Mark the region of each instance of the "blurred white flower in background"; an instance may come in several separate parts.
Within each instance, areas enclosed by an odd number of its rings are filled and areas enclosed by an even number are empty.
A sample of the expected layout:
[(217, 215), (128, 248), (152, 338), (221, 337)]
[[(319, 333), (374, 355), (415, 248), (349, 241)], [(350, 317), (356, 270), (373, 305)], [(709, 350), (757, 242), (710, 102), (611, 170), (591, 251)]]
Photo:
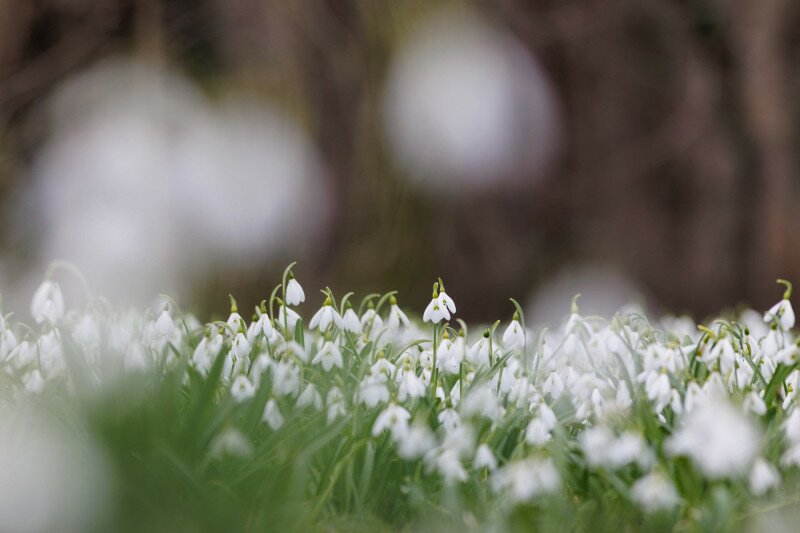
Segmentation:
[(57, 423), (23, 410), (12, 413), (6, 411), (0, 412), (0, 467), (4, 481), (0, 486), (0, 530), (19, 533), (34, 532), (73, 532), (93, 530), (100, 524), (109, 502), (110, 479), (108, 469), (100, 449), (94, 443), (79, 439), (59, 429)]
[(243, 97), (229, 97), (219, 105), (208, 101), (192, 84), (170, 70), (131, 62), (120, 61), (101, 64), (61, 86), (53, 100), (51, 135), (36, 158), (33, 184), (28, 203), (33, 213), (20, 211), (19, 218), (41, 220), (42, 227), (28, 230), (44, 266), (55, 257), (70, 260), (84, 272), (93, 287), (107, 296), (137, 300), (139, 295), (182, 288), (205, 269), (247, 266), (283, 251), (299, 254), (296, 244), (317, 230), (325, 212), (321, 161), (300, 127), (265, 103)]
[(519, 171), (539, 169), (552, 158), (559, 142), (559, 116), (554, 92), (540, 67), (512, 35), (483, 21), (471, 11), (446, 7), (427, 18), (407, 36), (391, 66), (384, 103), (387, 134), (396, 162), (407, 167), (415, 181), (434, 187), (452, 185), (486, 186), (511, 177)]

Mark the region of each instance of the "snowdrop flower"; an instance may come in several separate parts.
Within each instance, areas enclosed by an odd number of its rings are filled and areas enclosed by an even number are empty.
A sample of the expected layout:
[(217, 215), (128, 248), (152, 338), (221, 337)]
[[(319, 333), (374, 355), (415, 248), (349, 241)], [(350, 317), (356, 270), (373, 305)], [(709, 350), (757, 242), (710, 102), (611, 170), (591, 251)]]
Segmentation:
[(641, 506), (643, 510), (649, 513), (672, 509), (680, 503), (680, 498), (672, 482), (663, 474), (659, 472), (651, 472), (634, 483), (631, 489), (631, 496), (633, 500)]
[(251, 323), (247, 331), (247, 336), (248, 340), (251, 344), (254, 343), (259, 335), (263, 335), (268, 340), (272, 339), (274, 332), (272, 324), (268, 316), (264, 311), (258, 315), (258, 319)]
[(332, 323), (341, 329), (343, 329), (343, 319), (333, 307), (330, 297), (327, 297), (321, 308), (314, 314), (309, 323), (310, 329), (314, 329), (319, 328), (320, 332), (325, 332)]
[(374, 334), (378, 333), (379, 331), (383, 329), (383, 321), (374, 308), (374, 304), (370, 301), (368, 304), (367, 309), (364, 313), (361, 319), (361, 323), (362, 329), (367, 330)]
[(346, 311), (342, 319), (343, 329), (352, 333), (357, 334), (361, 334), (362, 328), (361, 323), (358, 317), (352, 307), (348, 302)]
[(198, 344), (193, 353), (191, 361), (193, 365), (201, 375), (206, 376), (211, 368), (213, 362), (219, 353), (222, 347), (223, 341), (223, 336), (216, 333), (204, 336)]
[(327, 397), (327, 420), (328, 424), (332, 423), (337, 418), (346, 414), (346, 408), (342, 391), (338, 387), (334, 386), (329, 391)]
[(794, 444), (800, 444), (800, 408), (794, 408), (787, 418), (784, 426), (786, 435), (789, 441)]
[(548, 459), (527, 459), (511, 463), (496, 471), (491, 478), (491, 485), (496, 492), (503, 492), (515, 503), (527, 502), (541, 495), (555, 492), (559, 487), (561, 482), (559, 474), (552, 460)]
[(284, 317), (285, 315), (286, 325), (290, 331), (294, 331), (297, 323), (301, 318), (299, 314), (292, 309), (282, 305), (279, 307), (278, 322), (280, 324), (284, 324)]
[(440, 277), (438, 281), (439, 285), (439, 296), (438, 298), (441, 306), (444, 311), (443, 312), (448, 320), (450, 319), (450, 314), (456, 314), (456, 307), (454, 302), (452, 299), (445, 291), (444, 285)]
[(65, 305), (63, 295), (59, 285), (51, 280), (46, 279), (38, 288), (34, 294), (31, 304), (31, 313), (38, 325), (46, 322), (52, 324), (61, 319), (65, 313)]
[(447, 484), (453, 484), (457, 482), (463, 482), (467, 480), (468, 475), (462, 464), (457, 451), (450, 449), (445, 449), (432, 454), (426, 458), (429, 465), (439, 473)]
[(34, 369), (26, 374), (22, 378), (25, 390), (29, 393), (36, 394), (41, 393), (44, 388), (44, 380), (39, 370)]
[(295, 278), (291, 270), (288, 274), (288, 279), (286, 285), (286, 292), (285, 297), (287, 305), (295, 306), (305, 301), (305, 295), (303, 289), (299, 283)]
[(557, 421), (554, 413), (547, 405), (542, 403), (539, 406), (537, 414), (529, 423), (525, 432), (525, 440), (530, 444), (536, 446), (543, 446), (550, 441), (552, 430), (556, 427)]
[(423, 314), (423, 322), (430, 322), (434, 324), (438, 323), (443, 319), (450, 320), (450, 313), (447, 306), (447, 302), (443, 302), (439, 297), (438, 288), (438, 282), (435, 282), (433, 286), (433, 292), (431, 300)]
[[(141, 344), (137, 343), (132, 343), (126, 353), (124, 359), (124, 367), (126, 371), (133, 372), (140, 372), (146, 370), (148, 366), (147, 360)], [(208, 368), (203, 372), (200, 373), (206, 376)]]
[(445, 430), (446, 431), (451, 431), (460, 424), (460, 418), (458, 414), (453, 408), (448, 408), (443, 410), (437, 415), (437, 419)]
[(389, 390), (385, 383), (385, 379), (380, 378), (376, 376), (367, 376), (359, 386), (359, 398), (368, 408), (373, 408), (382, 403), (389, 402)]
[(435, 440), (433, 435), (428, 427), (420, 423), (415, 423), (410, 425), (407, 431), (397, 440), (397, 451), (399, 456), (404, 459), (409, 460), (415, 459), (421, 457), (430, 451), (435, 445)]
[(491, 361), (490, 344), (489, 340), (490, 334), (489, 330), (486, 330), (481, 338), (472, 345), (467, 354), (467, 360), (474, 365), (481, 367), (488, 367)]
[(312, 407), (318, 411), (322, 408), (322, 397), (313, 383), (309, 383), (298, 398), (296, 405), (299, 408)]
[(331, 370), (335, 366), (339, 368), (343, 368), (343, 360), (342, 355), (338, 347), (331, 341), (326, 341), (322, 348), (320, 349), (312, 360), (312, 364), (321, 364), (323, 368), (326, 372)]
[(666, 442), (666, 451), (673, 456), (688, 456), (702, 473), (712, 479), (717, 479), (741, 475), (748, 472), (759, 448), (760, 433), (747, 417), (725, 400), (712, 398), (702, 403), (681, 419), (679, 427)]
[(525, 342), (525, 338), (524, 331), (519, 321), (519, 317), (516, 311), (513, 319), (503, 334), (503, 344), (510, 348), (520, 348), (524, 346)]
[(484, 443), (479, 446), (476, 452), (473, 463), (473, 467), (476, 469), (486, 468), (490, 471), (494, 471), (497, 467), (497, 461), (492, 451), (487, 444)]
[(780, 327), (782, 331), (788, 331), (795, 325), (795, 315), (791, 304), (788, 298), (791, 296), (791, 285), (789, 284), (783, 299), (770, 308), (764, 315), (764, 322), (769, 323), (776, 322)]
[(407, 367), (399, 374), (398, 383), (398, 399), (401, 401), (405, 401), (407, 397), (416, 398), (424, 396), (426, 391), (425, 385), (422, 381), (411, 368)]
[(391, 330), (398, 330), (402, 326), (406, 328), (410, 328), (410, 323), (405, 313), (400, 309), (394, 296), (389, 297), (390, 309), (388, 320), (388, 325)]
[(385, 410), (380, 413), (373, 424), (372, 435), (376, 437), (388, 429), (395, 440), (399, 440), (406, 433), (410, 416), (409, 412), (405, 409), (397, 404), (392, 403), (387, 406)]
[(250, 441), (240, 430), (233, 428), (228, 428), (215, 438), (210, 447), (211, 455), (215, 457), (221, 457), (226, 455), (243, 458), (247, 458), (252, 456), (254, 451), (253, 445)]
[(171, 316), (166, 308), (164, 308), (159, 315), (155, 324), (155, 331), (158, 337), (164, 339), (174, 336), (176, 328)]
[(781, 481), (780, 475), (775, 467), (764, 459), (759, 457), (754, 461), (749, 478), (749, 489), (752, 494), (756, 496), (761, 496), (765, 494), (770, 490), (778, 486)]
[(243, 375), (239, 375), (235, 379), (231, 386), (231, 394), (237, 403), (242, 403), (254, 397), (256, 392), (255, 387), (247, 377)]
[(248, 361), (252, 347), (250, 343), (242, 332), (238, 332), (232, 342), (231, 346), (230, 355), (239, 361), (243, 362)]
[(293, 396), (297, 394), (301, 386), (301, 369), (291, 360), (284, 360), (273, 366), (274, 375), (273, 384), (273, 392), (277, 397), (288, 396)]
[(262, 420), (266, 422), (273, 430), (279, 429), (284, 423), (284, 419), (275, 400), (271, 398), (266, 404)]

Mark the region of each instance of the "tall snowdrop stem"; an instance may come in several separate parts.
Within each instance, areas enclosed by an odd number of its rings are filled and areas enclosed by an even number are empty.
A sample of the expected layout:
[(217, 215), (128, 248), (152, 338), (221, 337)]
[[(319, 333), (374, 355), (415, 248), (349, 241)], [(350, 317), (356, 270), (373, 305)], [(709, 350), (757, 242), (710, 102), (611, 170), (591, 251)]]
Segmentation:
[(432, 367), (431, 378), (432, 394), (432, 398), (435, 402), (436, 397), (437, 381), (437, 360), (438, 338), (438, 324), (434, 322), (433, 327), (433, 348)]
[(71, 262), (63, 260), (58, 260), (51, 263), (50, 264), (45, 274), (45, 278), (50, 279), (58, 269), (66, 270), (72, 274), (80, 281), (81, 285), (85, 292), (87, 298), (91, 298), (92, 292), (89, 284), (86, 278), (79, 268)]

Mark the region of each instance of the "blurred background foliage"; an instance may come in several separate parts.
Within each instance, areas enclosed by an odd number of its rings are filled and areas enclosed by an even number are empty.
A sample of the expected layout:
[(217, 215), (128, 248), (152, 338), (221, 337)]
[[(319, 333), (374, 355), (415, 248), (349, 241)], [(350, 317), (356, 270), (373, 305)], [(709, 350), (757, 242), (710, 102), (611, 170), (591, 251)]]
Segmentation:
[[(4, 221), (1, 274), (5, 285), (30, 287), (40, 277), (52, 248), (35, 244), (55, 221), (39, 217), (36, 196), (26, 195), (32, 184), (43, 182), (40, 161), (56, 134), (47, 107), (64, 85), (109, 60), (130, 61), (177, 75), (214, 103), (241, 94), (279, 109), (306, 135), (322, 166), (315, 204), (277, 206), (321, 217), (314, 226), (256, 257), (227, 251), (223, 259), (205, 264), (206, 253), (188, 254), (201, 274), (162, 279), (140, 286), (153, 291), (173, 289), (202, 312), (224, 309), (227, 292), (233, 292), (246, 309), (267, 295), (285, 263), (298, 258), (297, 277), (310, 289), (328, 284), (337, 292), (398, 289), (403, 301), (422, 310), (435, 275), (443, 275), (464, 319), (487, 320), (512, 313), (506, 298), (563, 293), (561, 314), (574, 292), (640, 293), (656, 309), (703, 314), (744, 301), (763, 307), (775, 299), (774, 277), (800, 279), (800, 249), (794, 244), (800, 217), (796, 208), (800, 131), (800, 4), (789, 0), (609, 0), (454, 2), (226, 0), (0, 0), (0, 184)], [(554, 127), (529, 138), (524, 131), (513, 141), (532, 151), (548, 146), (537, 162), (499, 171), (484, 169), (479, 187), (454, 179), (429, 188), (408, 176), (419, 171), (394, 149), (385, 110), (393, 63), (420, 26), (444, 9), (442, 29), (464, 12), (522, 49), (553, 94), (537, 107), (541, 121), (543, 105)], [(481, 130), (454, 106), (455, 125)], [(224, 189), (236, 170), (214, 174), (215, 186)], [(268, 186), (255, 181), (235, 184), (246, 191)], [(179, 255), (187, 242), (180, 238), (167, 243)], [(59, 135), (70, 140), (75, 130), (67, 122)], [(128, 272), (114, 270), (123, 285), (137, 270)], [(154, 256), (145, 247), (136, 250), (144, 260)], [(79, 154), (73, 174), (84, 175)], [(523, 93), (544, 86), (521, 83)], [(150, 109), (156, 122), (168, 111)], [(129, 147), (124, 129), (116, 142)], [(165, 272), (164, 263), (155, 262), (153, 272)], [(176, 224), (166, 215), (159, 228)], [(125, 242), (129, 234), (108, 232)], [(447, 80), (449, 60), (440, 64)]]

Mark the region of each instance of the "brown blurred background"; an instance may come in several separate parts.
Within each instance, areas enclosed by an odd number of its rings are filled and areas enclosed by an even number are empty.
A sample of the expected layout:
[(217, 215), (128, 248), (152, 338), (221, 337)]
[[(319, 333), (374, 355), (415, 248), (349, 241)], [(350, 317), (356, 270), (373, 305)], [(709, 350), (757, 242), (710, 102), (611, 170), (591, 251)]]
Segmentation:
[[(796, 208), (800, 127), (800, 3), (789, 0), (603, 0), (470, 2), (470, 14), (522, 46), (553, 88), (557, 143), (545, 161), (504, 171), (504, 178), (468, 187), (453, 181), (437, 188), (418, 188), (387, 142), (384, 96), (393, 59), (409, 34), (439, 6), (432, 2), (235, 0), (161, 1), (0, 0), (0, 194), (6, 200), (3, 256), (8, 281), (45, 259), (29, 245), (42, 228), (20, 199), (51, 130), (43, 108), (62, 83), (108, 58), (126, 57), (179, 72), (211, 99), (237, 90), (269, 101), (293, 118), (315, 146), (324, 165), (325, 214), (318, 230), (253, 262), (231, 257), (195, 276), (183, 296), (202, 310), (224, 308), (228, 291), (250, 305), (264, 297), (287, 261), (300, 258), (297, 274), (311, 296), (326, 283), (337, 292), (400, 289), (402, 302), (421, 310), (435, 275), (443, 275), (464, 319), (481, 320), (510, 314), (507, 297), (532, 298), (576, 269), (611, 271), (660, 310), (689, 311), (701, 316), (744, 301), (763, 308), (781, 295), (773, 280), (781, 276), (800, 282), (800, 252), (795, 243), (800, 214)], [(584, 290), (579, 283), (564, 290)]]

